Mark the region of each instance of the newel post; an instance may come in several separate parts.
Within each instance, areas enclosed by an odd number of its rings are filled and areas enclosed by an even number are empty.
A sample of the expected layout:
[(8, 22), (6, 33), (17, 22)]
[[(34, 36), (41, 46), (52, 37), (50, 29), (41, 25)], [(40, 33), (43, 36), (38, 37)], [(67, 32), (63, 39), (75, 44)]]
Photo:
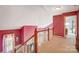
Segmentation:
[(14, 49), (14, 53), (16, 53), (16, 49)]
[(35, 28), (34, 35), (34, 48), (36, 54), (38, 51), (38, 37), (37, 32), (37, 28)]
[(48, 42), (49, 40), (49, 27), (48, 29)]

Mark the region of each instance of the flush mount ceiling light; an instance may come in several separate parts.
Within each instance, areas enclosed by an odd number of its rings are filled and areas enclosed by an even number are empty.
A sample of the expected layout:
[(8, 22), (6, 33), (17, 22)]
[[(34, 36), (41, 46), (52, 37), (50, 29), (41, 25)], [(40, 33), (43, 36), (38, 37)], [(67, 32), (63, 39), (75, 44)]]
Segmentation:
[(56, 6), (51, 9), (53, 10), (61, 10), (62, 8), (62, 6)]
[(52, 10), (61, 10), (61, 8), (59, 7), (55, 7), (57, 8), (52, 8)]
[(54, 9), (58, 10), (62, 9), (58, 7)]
[(62, 8), (52, 8), (52, 10), (60, 10)]

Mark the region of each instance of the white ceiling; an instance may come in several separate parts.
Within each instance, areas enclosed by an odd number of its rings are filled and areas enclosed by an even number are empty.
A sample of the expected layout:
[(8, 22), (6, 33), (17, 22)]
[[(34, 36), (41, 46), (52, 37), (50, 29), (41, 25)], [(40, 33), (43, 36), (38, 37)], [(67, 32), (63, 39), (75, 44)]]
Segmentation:
[[(16, 5), (18, 6), (14, 5), (8, 5), (10, 6), (3, 5), (5, 6), (0, 5), (0, 30), (11, 29), (15, 29), (19, 28), (23, 26), (30, 25), (34, 25), (32, 26), (37, 25), (39, 27), (45, 27), (51, 23), (52, 23), (52, 16), (55, 15), (61, 14), (65, 12), (67, 12), (74, 11), (79, 9), (79, 6), (71, 5), (72, 6), (68, 5), (28, 5), (30, 6), (26, 5)], [(56, 8), (60, 8), (62, 9), (57, 9), (56, 11)]]

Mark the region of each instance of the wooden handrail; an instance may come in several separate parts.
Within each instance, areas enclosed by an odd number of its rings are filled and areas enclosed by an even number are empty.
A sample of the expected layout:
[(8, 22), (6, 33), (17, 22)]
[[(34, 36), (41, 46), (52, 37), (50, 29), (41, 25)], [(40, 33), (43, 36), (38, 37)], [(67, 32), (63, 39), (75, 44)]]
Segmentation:
[(35, 49), (36, 54), (38, 49), (37, 43), (38, 45), (37, 41), (38, 41), (37, 33), (45, 31), (48, 31), (48, 41), (49, 39), (49, 30), (52, 30), (54, 28), (49, 28), (38, 31), (37, 32), (37, 28), (36, 27), (34, 33), (28, 40), (21, 44), (21, 46), (19, 46), (19, 47), (14, 49), (15, 54), (16, 52), (19, 48), (20, 48), (25, 44), (27, 43), (25, 42), (27, 42), (32, 38), (34, 37), (34, 42), (35, 48), (34, 46)]
[[(45, 29), (37, 31), (39, 34), (39, 32), (48, 31), (48, 29)], [(52, 30), (54, 28), (49, 28), (49, 30)]]
[(37, 32), (39, 33), (40, 32), (47, 31), (48, 33), (48, 40), (49, 42), (49, 37), (50, 33), (49, 35), (49, 30), (52, 30), (53, 32), (53, 28), (46, 28), (48, 29), (44, 29)]
[(49, 27), (48, 29), (48, 42), (49, 40)]
[(23, 46), (25, 43), (26, 45), (26, 41), (27, 42), (32, 38), (35, 36), (33, 34), (31, 37), (22, 44), (21, 43), (21, 47), (20, 45), (17, 49), (15, 47), (14, 52), (16, 52), (16, 50), (17, 50)]

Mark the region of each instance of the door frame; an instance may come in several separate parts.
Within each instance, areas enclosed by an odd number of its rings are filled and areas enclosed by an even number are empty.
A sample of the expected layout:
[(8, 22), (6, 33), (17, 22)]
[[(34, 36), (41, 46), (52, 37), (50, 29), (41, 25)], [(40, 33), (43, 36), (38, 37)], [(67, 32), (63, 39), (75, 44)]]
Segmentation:
[(9, 34), (13, 34), (14, 35), (13, 44), (13, 49), (12, 54), (14, 52), (15, 48), (15, 34), (13, 33), (4, 33), (2, 36), (2, 37), (3, 41), (2, 42), (3, 42), (3, 52), (4, 52), (4, 47), (5, 47), (4, 45), (5, 43), (4, 44), (3, 40), (4, 42), (3, 35)]
[[(65, 18), (69, 16), (64, 16), (64, 36), (66, 39), (66, 35), (65, 32), (66, 34), (65, 27), (65, 21), (66, 19)], [(77, 38), (77, 15), (76, 14), (74, 15), (68, 15), (71, 16), (76, 16), (76, 29), (75, 27), (76, 35)]]

